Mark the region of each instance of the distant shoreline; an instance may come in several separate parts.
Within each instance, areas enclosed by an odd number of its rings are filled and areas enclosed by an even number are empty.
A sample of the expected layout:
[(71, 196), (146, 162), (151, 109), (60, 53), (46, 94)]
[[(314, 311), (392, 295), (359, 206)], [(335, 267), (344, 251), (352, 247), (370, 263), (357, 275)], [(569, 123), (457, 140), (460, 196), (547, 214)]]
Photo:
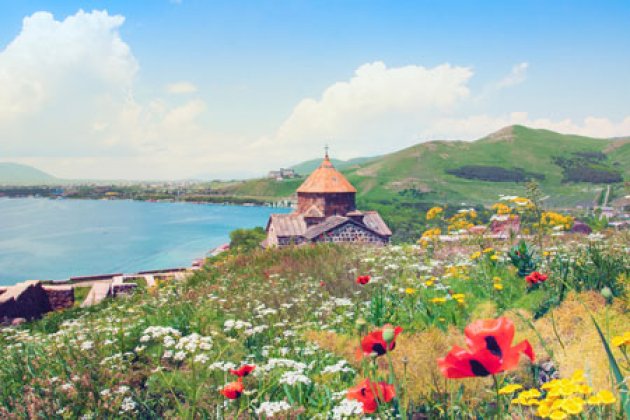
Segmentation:
[[(97, 255), (89, 252), (86, 257), (80, 260), (86, 263), (76, 265), (71, 262), (49, 262), (59, 267), (54, 269), (47, 269), (41, 264), (48, 264), (47, 259), (39, 260), (39, 254), (36, 249), (30, 252), (30, 245), (26, 243), (29, 248), (24, 248), (23, 254), (29, 259), (34, 258), (33, 263), (26, 263), (38, 267), (42, 265), (42, 269), (31, 269), (23, 264), (14, 265), (6, 258), (13, 253), (8, 246), (4, 247), (0, 261), (7, 261), (6, 278), (4, 274), (0, 287), (9, 287), (29, 279), (37, 279), (54, 284), (62, 284), (69, 281), (74, 277), (91, 277), (98, 274), (116, 273), (122, 268), (124, 272), (133, 273), (167, 267), (192, 267), (197, 260), (202, 260), (224, 246), (229, 240), (229, 232), (235, 229), (257, 226), (264, 226), (266, 219), (251, 219), (246, 209), (252, 207), (251, 216), (261, 213), (289, 212), (291, 208), (242, 203), (216, 203), (169, 200), (145, 200), (119, 199), (105, 200), (86, 198), (60, 199), (33, 196), (27, 197), (5, 197), (0, 197), (6, 204), (7, 208), (20, 208), (20, 200), (29, 208), (43, 208), (42, 212), (31, 213), (20, 219), (20, 224), (28, 224), (31, 219), (36, 231), (51, 222), (38, 216), (40, 214), (57, 213), (55, 220), (66, 218), (66, 232), (70, 232), (70, 237), (74, 237), (71, 231), (81, 232), (85, 225), (94, 224), (87, 219), (77, 226), (73, 219), (55, 210), (57, 206), (55, 202), (60, 203), (65, 202), (73, 208), (73, 203), (85, 202), (89, 209), (94, 206), (106, 213), (111, 213), (108, 209), (112, 207), (111, 211), (127, 213), (127, 209), (137, 218), (142, 218), (144, 212), (149, 208), (136, 207), (133, 203), (141, 206), (144, 202), (155, 203), (162, 203), (175, 205), (182, 204), (207, 204), (207, 212), (203, 207), (191, 206), (190, 209), (199, 208), (193, 213), (199, 215), (209, 214), (214, 221), (214, 214), (221, 215), (215, 222), (218, 230), (215, 234), (210, 231), (205, 235), (207, 223), (203, 223), (199, 228), (195, 228), (195, 222), (186, 221), (186, 216), (191, 210), (169, 210), (170, 206), (162, 206), (162, 210), (149, 213), (158, 215), (171, 214), (164, 219), (169, 224), (181, 219), (189, 225), (188, 230), (194, 229), (197, 233), (180, 233), (185, 238), (174, 242), (169, 239), (160, 240), (164, 243), (158, 250), (168, 256), (172, 252), (180, 254), (177, 258), (167, 258), (163, 261), (157, 259), (143, 262), (145, 255), (143, 250), (130, 245), (129, 259), (138, 263), (127, 264), (124, 255), (122, 261), (126, 264), (118, 264), (118, 256), (112, 256), (113, 260), (104, 264), (100, 263), (101, 259), (95, 260), (93, 265), (91, 255)], [(13, 235), (16, 240), (27, 238), (31, 241), (30, 233), (22, 233), (22, 230), (12, 230), (10, 224), (3, 223), (4, 228), (8, 228), (7, 235)], [(194, 240), (198, 244), (193, 252), (185, 253), (181, 252), (180, 243), (181, 241)], [(127, 247), (126, 242), (133, 243), (133, 239), (123, 235), (117, 241), (122, 243), (123, 247)], [(232, 214), (241, 214), (240, 219), (234, 221)], [(148, 236), (159, 238), (161, 234), (155, 233)], [(101, 236), (95, 233), (94, 240), (100, 240)], [(156, 222), (149, 222), (149, 226), (159, 223), (162, 217)], [(47, 246), (55, 246), (54, 240)], [(109, 202), (99, 204), (102, 200)], [(5, 219), (9, 223), (13, 219)], [(98, 233), (102, 233), (96, 225)], [(16, 205), (8, 204), (15, 201)], [(125, 222), (126, 225), (135, 222)], [(78, 217), (84, 213), (77, 213)]]
[(0, 199), (45, 199), (54, 201), (57, 200), (75, 200), (98, 201), (131, 201), (138, 202), (161, 203), (181, 203), (207, 205), (229, 206), (250, 207), (258, 207), (277, 208), (292, 209), (292, 206), (278, 205), (275, 203), (267, 201), (247, 201), (243, 200), (242, 202), (234, 201), (214, 201), (192, 200), (160, 199), (130, 198), (103, 198), (81, 197), (60, 197), (33, 195), (26, 195), (12, 196), (0, 194)]

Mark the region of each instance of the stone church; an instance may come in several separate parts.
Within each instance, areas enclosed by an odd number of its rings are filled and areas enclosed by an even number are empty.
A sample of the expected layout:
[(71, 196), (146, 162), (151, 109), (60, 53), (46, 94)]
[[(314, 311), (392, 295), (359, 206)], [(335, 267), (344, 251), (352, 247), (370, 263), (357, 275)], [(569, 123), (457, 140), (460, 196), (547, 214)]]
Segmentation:
[(356, 209), (355, 199), (356, 189), (340, 172), (335, 169), (326, 152), (323, 162), (304, 182), (297, 190), (297, 210), (289, 214), (272, 214), (266, 226), (267, 238), (262, 242), (263, 247), (283, 246), (322, 242), (347, 243), (366, 243), (380, 245), (388, 244), (392, 233), (377, 211), (361, 211)]

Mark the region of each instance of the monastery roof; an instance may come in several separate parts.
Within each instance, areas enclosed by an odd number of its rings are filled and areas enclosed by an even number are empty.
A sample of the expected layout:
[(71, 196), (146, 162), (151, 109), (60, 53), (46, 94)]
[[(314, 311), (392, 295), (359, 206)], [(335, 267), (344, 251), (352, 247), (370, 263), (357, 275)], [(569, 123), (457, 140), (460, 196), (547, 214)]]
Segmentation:
[(314, 171), (310, 175), (297, 190), (298, 193), (356, 193), (356, 189), (352, 185), (333, 165), (330, 161), (327, 154), (320, 166)]
[(391, 236), (392, 233), (380, 216), (377, 211), (364, 211), (363, 223), (355, 221), (348, 217), (342, 216), (329, 216), (320, 223), (307, 227), (303, 215), (294, 213), (290, 214), (272, 214), (269, 221), (268, 227), (273, 224), (276, 235), (280, 237), (284, 237), (301, 236), (310, 239), (312, 239), (341, 225), (347, 222), (366, 228), (381, 236)]

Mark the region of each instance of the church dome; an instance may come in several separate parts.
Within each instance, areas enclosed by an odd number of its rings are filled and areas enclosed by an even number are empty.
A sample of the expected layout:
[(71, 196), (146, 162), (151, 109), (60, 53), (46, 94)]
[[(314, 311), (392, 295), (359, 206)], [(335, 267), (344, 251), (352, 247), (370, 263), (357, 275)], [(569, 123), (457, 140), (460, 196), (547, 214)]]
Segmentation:
[(297, 190), (297, 193), (356, 193), (354, 186), (333, 166), (327, 154), (320, 166), (313, 172), (311, 174)]

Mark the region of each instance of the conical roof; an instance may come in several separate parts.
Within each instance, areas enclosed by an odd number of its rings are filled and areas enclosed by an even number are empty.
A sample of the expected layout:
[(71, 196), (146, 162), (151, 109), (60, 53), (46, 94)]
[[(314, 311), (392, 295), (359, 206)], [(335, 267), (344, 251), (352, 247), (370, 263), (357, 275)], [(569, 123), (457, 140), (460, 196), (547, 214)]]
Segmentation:
[(333, 165), (330, 161), (327, 153), (321, 164), (304, 182), (297, 190), (298, 193), (356, 193), (356, 189), (352, 185)]

